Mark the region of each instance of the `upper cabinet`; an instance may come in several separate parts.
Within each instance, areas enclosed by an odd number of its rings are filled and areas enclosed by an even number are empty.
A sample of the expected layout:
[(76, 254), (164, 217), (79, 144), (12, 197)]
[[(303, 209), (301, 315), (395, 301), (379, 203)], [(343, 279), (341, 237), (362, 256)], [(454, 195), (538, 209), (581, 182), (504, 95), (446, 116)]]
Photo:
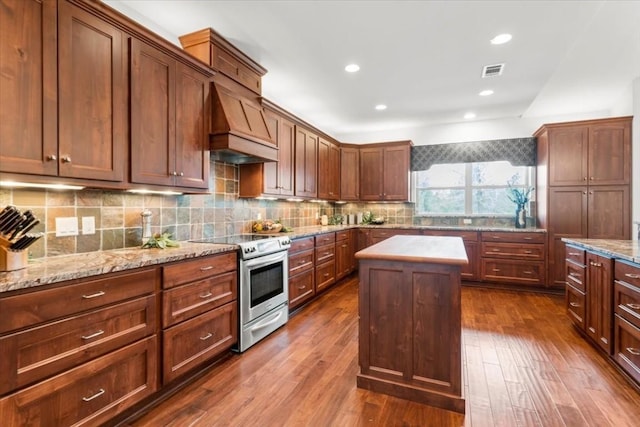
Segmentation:
[(133, 38), (131, 42), (131, 121), (137, 125), (131, 128), (131, 179), (132, 183), (199, 188), (208, 188), (209, 159), (208, 142), (210, 108), (209, 79), (177, 61), (165, 52)]
[(296, 125), (295, 148), (295, 197), (318, 198), (317, 185), (317, 181), (318, 135), (303, 127)]
[(69, 2), (9, 0), (3, 3), (0, 15), (3, 42), (1, 46), (0, 108), (3, 117), (0, 133), (2, 148), (0, 152), (0, 171), (12, 173), (56, 176), (92, 180), (122, 182), (125, 178), (127, 154), (127, 52), (125, 35), (121, 30)]
[(340, 149), (340, 200), (347, 201), (359, 201), (360, 177), (359, 160), (360, 162), (360, 149), (352, 146), (342, 146)]
[(367, 201), (409, 201), (409, 174), (411, 141), (400, 141), (396, 142), (367, 145), (360, 149), (360, 200)]
[(332, 142), (320, 137), (318, 141), (318, 159), (317, 182), (318, 198), (324, 200), (335, 201), (340, 198), (340, 150), (337, 145)]

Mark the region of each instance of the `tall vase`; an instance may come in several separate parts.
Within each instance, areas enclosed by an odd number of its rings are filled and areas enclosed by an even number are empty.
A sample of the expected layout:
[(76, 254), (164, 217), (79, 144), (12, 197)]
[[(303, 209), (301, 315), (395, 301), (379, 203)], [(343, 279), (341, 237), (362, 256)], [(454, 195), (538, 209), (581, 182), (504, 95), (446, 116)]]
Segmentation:
[(515, 223), (515, 228), (526, 228), (526, 210), (524, 206), (525, 205), (519, 205), (516, 210)]

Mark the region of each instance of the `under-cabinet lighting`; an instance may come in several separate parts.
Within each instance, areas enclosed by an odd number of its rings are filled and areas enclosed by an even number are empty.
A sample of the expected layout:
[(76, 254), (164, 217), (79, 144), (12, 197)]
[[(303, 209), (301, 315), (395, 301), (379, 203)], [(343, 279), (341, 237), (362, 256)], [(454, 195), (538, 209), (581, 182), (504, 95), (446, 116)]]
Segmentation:
[(167, 190), (159, 190), (137, 189), (130, 189), (126, 191), (128, 192), (138, 194), (145, 194), (166, 195), (181, 195), (184, 193), (180, 192), (173, 191)]
[(67, 190), (81, 190), (85, 188), (84, 186), (71, 185), (65, 184), (54, 184), (36, 183), (32, 183), (13, 181), (0, 181), (0, 187), (13, 188), (35, 188), (44, 189)]
[(302, 199), (293, 198), (290, 198), (286, 199), (286, 201), (293, 202), (301, 202), (304, 200)]
[(261, 200), (274, 201), (279, 199), (276, 197), (268, 197), (260, 196), (255, 198), (258, 200)]

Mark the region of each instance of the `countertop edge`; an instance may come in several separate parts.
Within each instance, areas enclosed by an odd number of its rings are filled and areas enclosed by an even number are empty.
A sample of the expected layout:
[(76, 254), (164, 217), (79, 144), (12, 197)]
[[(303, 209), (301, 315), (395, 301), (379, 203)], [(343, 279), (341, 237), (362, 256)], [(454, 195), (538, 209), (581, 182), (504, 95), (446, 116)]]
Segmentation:
[(561, 240), (566, 243), (585, 249), (598, 252), (606, 256), (627, 261), (638, 264), (640, 264), (640, 241), (632, 240), (595, 239), (586, 239), (562, 238)]

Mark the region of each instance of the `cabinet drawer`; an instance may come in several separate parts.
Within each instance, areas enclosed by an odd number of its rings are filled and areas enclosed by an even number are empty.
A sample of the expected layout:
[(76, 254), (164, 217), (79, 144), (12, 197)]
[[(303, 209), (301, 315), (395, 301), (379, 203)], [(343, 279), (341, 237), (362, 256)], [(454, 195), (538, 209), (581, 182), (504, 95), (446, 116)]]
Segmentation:
[(316, 248), (318, 246), (327, 245), (335, 243), (335, 233), (324, 233), (326, 234), (316, 235), (315, 238), (315, 244)]
[(313, 269), (314, 263), (314, 249), (310, 249), (305, 251), (290, 255), (288, 260), (289, 264), (289, 276), (296, 275), (304, 271), (308, 271)]
[(335, 233), (335, 240), (338, 241), (348, 240), (350, 237), (350, 230), (342, 230), (344, 231), (339, 231)]
[(157, 341), (155, 335), (146, 339), (113, 352), (64, 373), (8, 396), (0, 400), (0, 412), (3, 417), (2, 423), (7, 426), (36, 425), (36, 420), (43, 426), (93, 426), (100, 425), (157, 390)]
[(165, 289), (200, 280), (216, 275), (236, 270), (237, 255), (235, 251), (223, 254), (199, 258), (189, 261), (183, 261), (163, 267), (163, 286)]
[(616, 261), (614, 269), (614, 279), (625, 282), (638, 288), (640, 288), (640, 266), (628, 264), (624, 262), (620, 261)]
[(585, 292), (585, 279), (586, 267), (583, 265), (579, 265), (574, 263), (570, 261), (565, 262), (566, 274), (566, 278), (567, 284), (572, 286), (580, 291)]
[(482, 240), (485, 242), (500, 242), (523, 243), (544, 243), (546, 239), (546, 233), (528, 232), (492, 232), (482, 231)]
[(159, 283), (159, 276), (157, 268), (104, 276), (95, 280), (75, 281), (67, 282), (56, 288), (8, 297), (0, 298), (0, 333), (35, 325), (63, 317), (72, 315), (154, 292)]
[(572, 320), (580, 329), (585, 330), (585, 294), (579, 290), (569, 285), (566, 289), (565, 299), (567, 312)]
[(291, 245), (289, 249), (290, 254), (299, 252), (311, 249), (313, 249), (315, 245), (314, 241), (314, 237), (306, 237), (308, 238), (303, 238), (292, 240)]
[(577, 248), (573, 246), (567, 245), (565, 247), (565, 259), (572, 261), (577, 264), (584, 266), (586, 261), (586, 251), (583, 249)]
[(623, 282), (616, 280), (614, 283), (614, 301), (615, 313), (629, 322), (639, 329), (640, 327), (640, 289)]
[(163, 382), (167, 383), (193, 368), (232, 347), (237, 341), (237, 314), (236, 303), (232, 302), (163, 331)]
[(335, 245), (331, 244), (326, 246), (316, 247), (315, 252), (315, 264), (317, 265), (326, 262), (335, 258)]
[(482, 256), (489, 257), (528, 259), (531, 260), (543, 260), (545, 255), (545, 247), (541, 244), (526, 244), (483, 242), (482, 245)]
[(333, 260), (329, 262), (316, 267), (315, 272), (316, 291), (320, 291), (326, 288), (335, 283), (335, 263)]
[(530, 285), (539, 285), (543, 283), (544, 271), (544, 262), (499, 260), (491, 259), (482, 259), (482, 280)]
[(615, 333), (614, 344), (615, 348), (614, 353), (614, 358), (618, 363), (631, 377), (640, 383), (640, 329), (635, 327), (631, 324), (617, 315), (614, 315), (614, 325)]
[(223, 274), (215, 276), (182, 286), (165, 290), (163, 297), (163, 327), (167, 327), (196, 316), (217, 307), (237, 299), (237, 275), (235, 271)]
[(21, 387), (31, 384), (97, 357), (123, 346), (153, 334), (156, 328), (156, 312), (155, 295), (148, 296), (34, 328), (0, 338), (0, 347), (4, 349), (4, 355), (0, 360), (0, 395)]
[(290, 275), (289, 284), (289, 308), (292, 309), (311, 298), (315, 294), (314, 287), (314, 271), (312, 268), (311, 270), (305, 271), (292, 277)]
[(470, 231), (448, 230), (435, 230), (427, 229), (423, 231), (423, 235), (430, 236), (445, 236), (460, 237), (466, 242), (478, 241), (478, 231)]

